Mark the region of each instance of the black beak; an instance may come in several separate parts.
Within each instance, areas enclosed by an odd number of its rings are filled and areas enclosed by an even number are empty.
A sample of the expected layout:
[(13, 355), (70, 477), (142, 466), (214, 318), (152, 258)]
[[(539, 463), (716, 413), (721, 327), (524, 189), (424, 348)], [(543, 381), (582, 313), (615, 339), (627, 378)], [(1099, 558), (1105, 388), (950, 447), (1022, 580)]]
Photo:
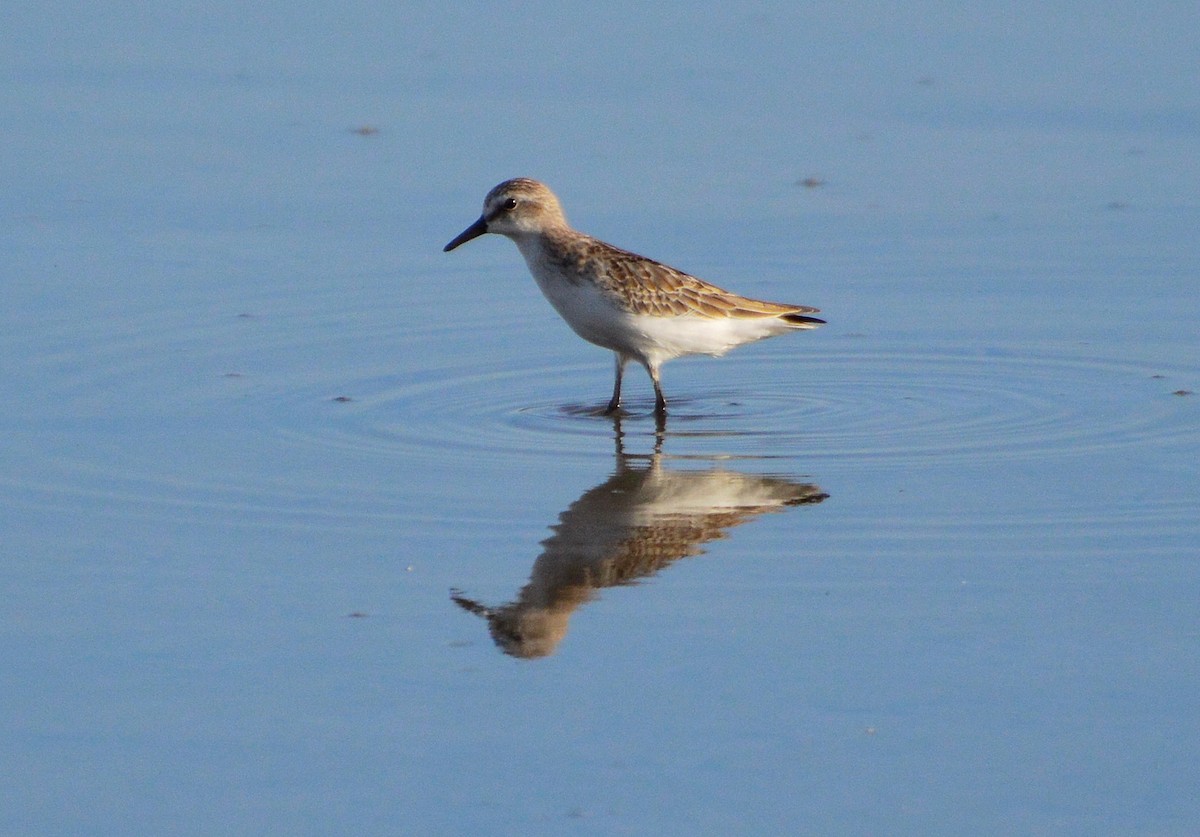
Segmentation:
[(488, 232), (486, 220), (481, 216), (479, 219), (457, 236), (444, 247), (444, 252), (448, 252), (467, 242)]

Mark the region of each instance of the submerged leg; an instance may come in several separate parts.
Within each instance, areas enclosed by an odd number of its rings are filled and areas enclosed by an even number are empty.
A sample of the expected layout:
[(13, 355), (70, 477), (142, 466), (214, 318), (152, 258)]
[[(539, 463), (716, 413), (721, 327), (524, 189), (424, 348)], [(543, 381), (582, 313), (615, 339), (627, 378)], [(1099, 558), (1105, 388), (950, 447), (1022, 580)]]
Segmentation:
[(605, 410), (605, 414), (612, 414), (618, 411), (620, 407), (622, 380), (624, 368), (628, 360), (628, 358), (618, 353), (615, 356), (615, 381), (613, 394), (611, 399)]
[(649, 374), (653, 384), (655, 395), (655, 410), (656, 416), (665, 417), (666, 413), (666, 400), (662, 391), (658, 366), (647, 364), (646, 368)]

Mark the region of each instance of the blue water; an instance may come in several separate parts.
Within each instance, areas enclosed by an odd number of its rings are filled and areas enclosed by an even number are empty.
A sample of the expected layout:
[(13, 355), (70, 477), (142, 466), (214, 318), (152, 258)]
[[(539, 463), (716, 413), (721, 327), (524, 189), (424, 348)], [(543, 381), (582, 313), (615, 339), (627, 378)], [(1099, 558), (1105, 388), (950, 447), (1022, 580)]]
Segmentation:
[[(160, 5), (140, 10), (67, 3), (10, 10), (0, 41), (0, 111), (8, 117), (0, 196), (0, 375), (7, 396), (0, 411), (0, 695), (0, 833), (25, 834), (634, 833), (1189, 834), (1200, 830), (1200, 664), (1200, 347), (1196, 282), (1200, 269), (1200, 93), (1192, 58), (1200, 21), (1185, 5), (1056, 4), (968, 11), (938, 3), (803, 10), (777, 5), (635, 6)], [(664, 369), (673, 415), (657, 435), (645, 375), (629, 370), (629, 415), (618, 424), (594, 414), (611, 392), (611, 357), (575, 338), (540, 297), (512, 244), (492, 236), (443, 255), (495, 182), (519, 174), (547, 180), (577, 227), (752, 296), (820, 306), (826, 327)]]

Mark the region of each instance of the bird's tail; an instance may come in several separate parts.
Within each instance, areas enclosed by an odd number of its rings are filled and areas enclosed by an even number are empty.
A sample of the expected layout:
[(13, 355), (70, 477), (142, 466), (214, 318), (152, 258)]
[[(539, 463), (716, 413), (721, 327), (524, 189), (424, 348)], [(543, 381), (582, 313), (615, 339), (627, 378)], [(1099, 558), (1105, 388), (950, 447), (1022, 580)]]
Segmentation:
[(788, 313), (780, 316), (780, 319), (795, 328), (802, 329), (811, 329), (821, 325), (827, 322), (818, 318), (804, 315), (797, 313)]

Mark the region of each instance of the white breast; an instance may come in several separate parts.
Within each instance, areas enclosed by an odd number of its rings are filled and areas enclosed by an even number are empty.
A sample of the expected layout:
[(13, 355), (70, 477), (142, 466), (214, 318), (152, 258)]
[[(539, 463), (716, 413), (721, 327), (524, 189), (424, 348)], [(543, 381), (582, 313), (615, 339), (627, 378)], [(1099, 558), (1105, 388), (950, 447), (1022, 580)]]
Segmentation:
[(610, 350), (630, 352), (636, 348), (629, 342), (636, 336), (628, 332), (629, 315), (618, 307), (592, 282), (564, 275), (558, 265), (544, 258), (536, 242), (516, 240), (532, 275), (543, 294), (559, 314), (580, 337)]

